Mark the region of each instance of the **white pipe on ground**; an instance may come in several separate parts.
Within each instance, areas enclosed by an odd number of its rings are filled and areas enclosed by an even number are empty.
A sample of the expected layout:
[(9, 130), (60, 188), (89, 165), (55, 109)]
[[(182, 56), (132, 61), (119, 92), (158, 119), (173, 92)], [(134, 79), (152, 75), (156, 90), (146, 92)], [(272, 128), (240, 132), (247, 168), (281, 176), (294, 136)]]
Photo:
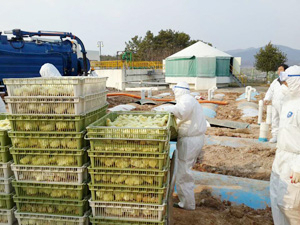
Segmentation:
[(256, 89), (255, 88), (251, 88), (248, 92), (247, 97), (247, 101), (250, 102), (251, 100), (251, 93), (254, 92), (252, 93), (256, 92)]
[(208, 92), (208, 100), (211, 101), (212, 99), (212, 89), (209, 89)]
[(252, 87), (251, 86), (247, 86), (245, 89), (245, 99), (249, 98), (248, 97), (248, 91), (252, 89)]
[(151, 98), (152, 96), (152, 91), (151, 87), (148, 91), (148, 98)]
[(268, 105), (267, 108), (267, 115), (266, 122), (267, 124), (271, 124), (272, 122), (272, 105)]
[(264, 105), (263, 100), (260, 100), (259, 102), (259, 106), (258, 121), (259, 126), (262, 122), (263, 110), (263, 103)]
[(215, 98), (214, 97), (214, 91), (218, 89), (216, 86), (210, 89), (212, 90), (211, 93), (211, 99)]
[(260, 125), (260, 130), (259, 141), (266, 142), (269, 140), (267, 139), (268, 137), (269, 128), (269, 124), (268, 124), (264, 122), (263, 121)]
[(145, 99), (146, 90), (141, 90), (141, 99)]

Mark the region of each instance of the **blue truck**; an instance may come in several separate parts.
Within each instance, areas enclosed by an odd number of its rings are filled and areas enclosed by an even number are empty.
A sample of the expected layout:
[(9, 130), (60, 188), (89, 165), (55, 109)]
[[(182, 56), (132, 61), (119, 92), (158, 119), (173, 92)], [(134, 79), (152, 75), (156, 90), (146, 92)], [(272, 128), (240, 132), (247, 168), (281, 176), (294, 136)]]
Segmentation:
[[(46, 63), (50, 63), (54, 65), (63, 76), (86, 76), (90, 68), (89, 60), (87, 59), (86, 52), (83, 42), (76, 36), (71, 33), (65, 32), (40, 31), (36, 32), (30, 32), (17, 29), (10, 31), (0, 32), (0, 84), (2, 88), (4, 87), (2, 81), (3, 78), (21, 78), (38, 77), (40, 76), (39, 71), (42, 65)], [(82, 57), (78, 57), (77, 50), (79, 44), (82, 55)], [(58, 37), (58, 39), (51, 39), (48, 37)], [(46, 39), (40, 37), (46, 37)]]

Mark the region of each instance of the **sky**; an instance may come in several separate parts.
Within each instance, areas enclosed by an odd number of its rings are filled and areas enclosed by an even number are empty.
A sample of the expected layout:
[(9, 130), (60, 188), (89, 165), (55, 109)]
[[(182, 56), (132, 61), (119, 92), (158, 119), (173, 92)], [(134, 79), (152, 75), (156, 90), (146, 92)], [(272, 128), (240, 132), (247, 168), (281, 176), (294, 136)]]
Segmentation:
[(87, 50), (98, 50), (96, 41), (103, 41), (102, 54), (116, 55), (116, 51), (124, 50), (125, 42), (129, 40), (136, 35), (143, 36), (149, 30), (156, 34), (162, 29), (171, 29), (189, 34), (192, 39), (197, 39), (209, 42), (222, 51), (264, 46), (270, 41), (275, 44), (283, 45), (300, 50), (300, 27), (299, 18), (300, 0), (294, 0), (176, 0), (49, 0), (0, 0), (0, 31), (18, 28), (28, 31), (46, 30), (71, 32), (83, 41)]

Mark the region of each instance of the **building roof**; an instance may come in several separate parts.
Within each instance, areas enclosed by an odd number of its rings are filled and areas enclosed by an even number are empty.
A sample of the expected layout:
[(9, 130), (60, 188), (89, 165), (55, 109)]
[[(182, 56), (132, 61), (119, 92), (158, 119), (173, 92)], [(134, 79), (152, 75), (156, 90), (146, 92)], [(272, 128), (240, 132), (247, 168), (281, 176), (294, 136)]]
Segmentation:
[(166, 58), (167, 59), (178, 58), (191, 57), (195, 56), (196, 57), (215, 57), (219, 56), (228, 57), (232, 57), (232, 56), (215, 48), (208, 45), (200, 41), (198, 41), (198, 42), (176, 53)]

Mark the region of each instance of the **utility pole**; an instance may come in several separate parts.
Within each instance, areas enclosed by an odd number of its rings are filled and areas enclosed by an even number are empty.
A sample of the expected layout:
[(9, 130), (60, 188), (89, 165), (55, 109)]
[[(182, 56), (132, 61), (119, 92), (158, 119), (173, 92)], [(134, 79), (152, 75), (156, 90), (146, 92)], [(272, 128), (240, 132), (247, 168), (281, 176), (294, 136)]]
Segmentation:
[(97, 47), (99, 47), (99, 62), (101, 62), (101, 47), (104, 47), (103, 42), (104, 41), (98, 41), (97, 43)]

